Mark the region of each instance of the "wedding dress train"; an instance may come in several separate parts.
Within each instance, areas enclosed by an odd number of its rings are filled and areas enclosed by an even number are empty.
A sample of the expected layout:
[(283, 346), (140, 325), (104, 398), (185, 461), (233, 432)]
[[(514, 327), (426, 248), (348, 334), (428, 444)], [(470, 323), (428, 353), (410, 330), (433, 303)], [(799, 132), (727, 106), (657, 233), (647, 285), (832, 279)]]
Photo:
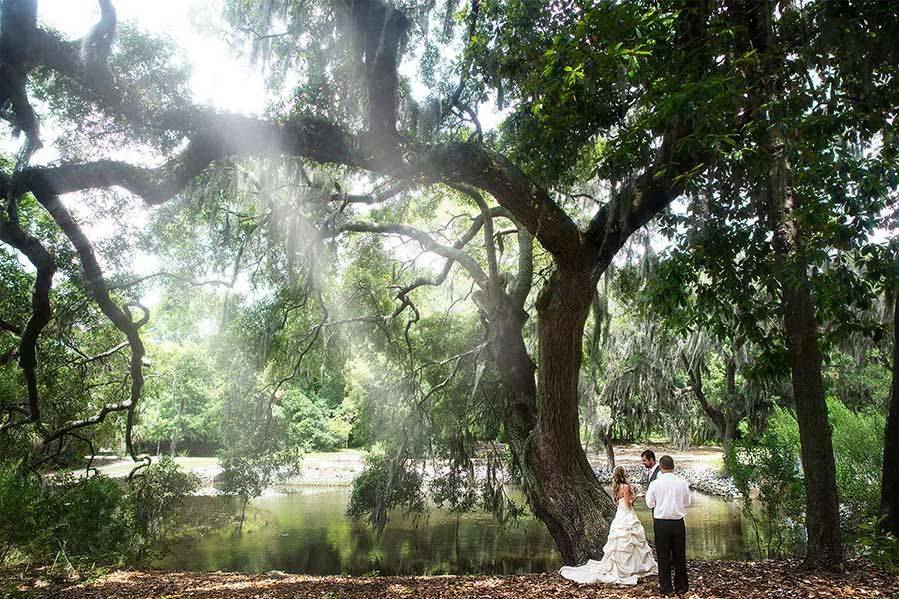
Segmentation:
[(589, 560), (582, 566), (563, 566), (559, 572), (565, 578), (581, 584), (590, 584), (595, 583), (633, 585), (637, 584), (639, 578), (658, 574), (657, 563), (653, 556), (643, 528), (632, 507), (628, 506), (625, 498), (619, 499), (617, 512), (611, 524), (607, 542), (604, 547), (602, 560)]

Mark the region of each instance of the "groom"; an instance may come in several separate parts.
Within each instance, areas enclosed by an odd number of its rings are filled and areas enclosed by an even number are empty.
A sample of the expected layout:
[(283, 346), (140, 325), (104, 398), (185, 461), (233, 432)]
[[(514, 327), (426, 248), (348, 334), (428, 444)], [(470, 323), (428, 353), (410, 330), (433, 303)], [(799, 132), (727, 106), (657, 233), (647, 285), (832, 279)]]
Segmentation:
[[(680, 595), (684, 595), (688, 589), (686, 558), (686, 533), (684, 521), (686, 507), (690, 505), (691, 497), (688, 482), (674, 474), (674, 460), (666, 454), (659, 459), (659, 476), (649, 485), (645, 499), (647, 506), (653, 509), (654, 530), (658, 564), (660, 594), (669, 596), (673, 591)], [(674, 565), (674, 584), (672, 589), (671, 572)]]
[(649, 470), (649, 475), (647, 484), (650, 484), (656, 480), (658, 475), (658, 465), (656, 461), (656, 456), (653, 450), (647, 449), (641, 453), (641, 461), (645, 468)]

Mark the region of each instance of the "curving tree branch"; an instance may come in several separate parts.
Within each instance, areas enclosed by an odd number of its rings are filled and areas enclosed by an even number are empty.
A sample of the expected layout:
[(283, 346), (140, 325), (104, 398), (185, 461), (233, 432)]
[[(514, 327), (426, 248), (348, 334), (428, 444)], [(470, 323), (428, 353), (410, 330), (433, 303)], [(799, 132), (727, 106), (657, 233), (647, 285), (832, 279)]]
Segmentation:
[[(28, 74), (32, 67), (29, 58), (35, 42), (35, 34), (37, 30), (37, 0), (8, 0), (3, 4), (0, 22), (0, 116), (12, 125), (14, 135), (24, 132), (26, 140), (17, 163), (17, 167), (28, 163), (31, 154), (42, 146), (38, 118), (30, 102), (26, 91)], [(8, 103), (11, 110), (5, 110)]]
[(396, 127), (397, 121), (397, 91), (399, 82), (398, 71), (401, 41), (409, 25), (409, 21), (403, 12), (380, 0), (351, 0), (347, 3), (353, 25), (356, 58), (363, 63), (368, 90), (368, 131), (379, 143), (398, 144), (399, 138)]
[(320, 119), (296, 117), (286, 121), (271, 121), (209, 111), (189, 105), (161, 112), (149, 107), (149, 103), (122, 93), (102, 61), (86, 62), (80, 49), (84, 42), (63, 41), (58, 35), (35, 27), (22, 34), (29, 42), (21, 45), (14, 64), (44, 66), (80, 85), (86, 97), (95, 99), (107, 110), (136, 122), (186, 135), (190, 141), (185, 151), (154, 170), (109, 160), (31, 169), (15, 181), (17, 191), (27, 191), (40, 179), (57, 194), (120, 185), (155, 205), (173, 197), (215, 160), (238, 155), (296, 155), (324, 163), (333, 162), (412, 182), (464, 183), (487, 191), (516, 216), (561, 263), (576, 263), (584, 258), (582, 235), (570, 217), (552, 200), (547, 191), (530, 180), (510, 160), (475, 143), (421, 144), (402, 139), (396, 131), (396, 69), (399, 40), (407, 24), (404, 14), (377, 0), (354, 0), (351, 5), (358, 31), (359, 55), (370, 81), (369, 131), (354, 135)]
[[(31, 314), (25, 328), (20, 334), (20, 341), (16, 353), (25, 378), (29, 405), (29, 418), (24, 421), (10, 421), (0, 427), (1, 431), (28, 423), (35, 423), (40, 426), (41, 413), (36, 371), (37, 365), (37, 345), (40, 334), (49, 322), (52, 314), (51, 304), (49, 295), (56, 268), (55, 260), (39, 240), (22, 229), (14, 210), (7, 210), (7, 214), (0, 214), (0, 240), (20, 251), (34, 267), (36, 271), (31, 303)], [(10, 201), (11, 207), (16, 202)], [(8, 352), (7, 357), (12, 357)]]
[(0, 318), (0, 329), (17, 337), (21, 337), (22, 333), (21, 328), (14, 324)]
[(457, 262), (465, 268), (479, 287), (486, 289), (488, 284), (488, 276), (477, 262), (468, 254), (457, 247), (444, 245), (439, 243), (427, 233), (410, 226), (399, 224), (387, 224), (363, 222), (350, 222), (339, 225), (339, 232), (359, 232), (383, 234), (395, 234), (415, 240), (424, 248), (439, 255)]
[(136, 304), (130, 304), (141, 309), (144, 313), (141, 319), (135, 322), (132, 318), (128, 306), (120, 308), (111, 298), (100, 266), (94, 253), (93, 248), (83, 231), (55, 194), (45, 187), (37, 186), (31, 189), (37, 199), (51, 215), (77, 251), (83, 268), (87, 289), (104, 314), (126, 337), (131, 350), (130, 370), (131, 387), (129, 400), (105, 406), (97, 415), (81, 420), (68, 422), (54, 432), (45, 434), (44, 438), (45, 444), (60, 438), (71, 431), (103, 421), (110, 412), (127, 411), (125, 442), (127, 450), (135, 462), (137, 458), (132, 441), (132, 433), (134, 413), (140, 398), (144, 381), (142, 367), (145, 350), (138, 330), (149, 320), (149, 310)]

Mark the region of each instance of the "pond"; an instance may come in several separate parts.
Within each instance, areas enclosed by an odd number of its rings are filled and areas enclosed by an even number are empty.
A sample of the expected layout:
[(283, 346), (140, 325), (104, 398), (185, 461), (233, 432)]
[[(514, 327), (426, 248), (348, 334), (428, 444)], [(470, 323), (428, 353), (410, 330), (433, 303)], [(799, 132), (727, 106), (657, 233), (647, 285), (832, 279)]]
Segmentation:
[[(199, 531), (177, 540), (157, 566), (168, 569), (258, 572), (277, 570), (291, 573), (359, 575), (377, 573), (385, 575), (494, 573), (501, 574), (554, 571), (560, 566), (560, 557), (546, 528), (534, 518), (524, 518), (509, 529), (498, 525), (489, 514), (469, 514), (462, 517), (457, 528), (455, 516), (436, 509), (416, 522), (395, 513), (380, 537), (365, 526), (352, 524), (343, 516), (350, 492), (349, 487), (294, 487), (289, 494), (257, 498), (250, 503), (242, 536), (235, 536), (240, 501), (226, 497), (190, 497), (185, 504), (183, 526)], [(687, 512), (687, 552), (690, 559), (741, 558), (745, 555), (739, 503), (693, 493), (694, 502)], [(642, 502), (636, 507), (640, 518), (652, 538), (651, 515)]]

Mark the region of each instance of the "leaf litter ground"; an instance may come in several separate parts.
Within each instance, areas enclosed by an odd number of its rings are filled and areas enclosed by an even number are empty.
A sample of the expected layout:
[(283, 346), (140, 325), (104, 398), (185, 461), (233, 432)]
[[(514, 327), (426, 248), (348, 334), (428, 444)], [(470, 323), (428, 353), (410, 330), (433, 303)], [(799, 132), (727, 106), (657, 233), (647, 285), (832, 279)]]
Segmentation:
[[(71, 599), (117, 598), (216, 599), (309, 598), (321, 599), (426, 598), (477, 598), (524, 599), (548, 597), (629, 599), (658, 597), (656, 578), (648, 578), (635, 587), (579, 586), (551, 573), (513, 576), (476, 576), (364, 577), (226, 573), (119, 570), (87, 582), (49, 580), (34, 573), (0, 572), (6, 580), (0, 589), (4, 596)], [(755, 562), (707, 561), (690, 563), (691, 591), (686, 595), (690, 599), (738, 599), (899, 598), (899, 577), (878, 570), (859, 562), (851, 562), (844, 573), (805, 571), (797, 561), (761, 561)]]

